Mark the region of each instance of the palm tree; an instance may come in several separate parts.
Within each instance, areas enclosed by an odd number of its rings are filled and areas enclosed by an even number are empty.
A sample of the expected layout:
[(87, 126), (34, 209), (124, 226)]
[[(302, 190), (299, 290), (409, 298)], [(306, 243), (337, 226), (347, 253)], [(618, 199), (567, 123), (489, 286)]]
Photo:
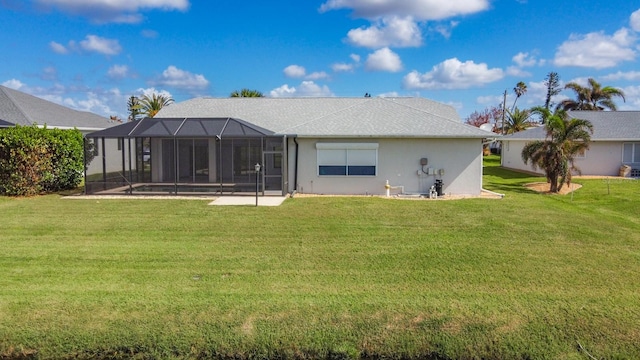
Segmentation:
[(545, 120), (546, 139), (527, 143), (523, 149), (521, 155), (525, 164), (531, 162), (534, 170), (538, 168), (543, 169), (550, 184), (550, 192), (557, 193), (565, 183), (570, 185), (573, 171), (580, 173), (574, 162), (577, 155), (582, 154), (589, 148), (593, 126), (588, 120), (570, 118), (564, 110), (559, 109), (553, 114), (547, 113)]
[(535, 121), (532, 120), (532, 111), (527, 109), (521, 110), (517, 107), (512, 111), (507, 110), (507, 117), (505, 123), (505, 134), (512, 134), (517, 132), (522, 131), (535, 125)]
[(513, 111), (515, 108), (516, 103), (519, 98), (527, 92), (527, 87), (525, 83), (521, 81), (516, 84), (516, 87), (513, 88), (514, 94), (515, 92), (516, 97), (512, 106), (511, 110)]
[(139, 101), (140, 109), (141, 113), (145, 114), (149, 117), (153, 117), (165, 106), (169, 105), (174, 102), (172, 97), (154, 93), (150, 96), (144, 94)]
[(573, 90), (576, 94), (577, 100), (567, 99), (561, 102), (558, 107), (566, 111), (575, 110), (582, 110), (601, 111), (607, 109), (614, 111), (618, 108), (611, 98), (616, 97), (621, 97), (625, 102), (624, 93), (622, 90), (608, 86), (602, 87), (601, 84), (596, 81), (592, 78), (588, 78), (589, 85), (584, 87), (575, 82), (570, 82), (565, 85), (565, 89)]
[(264, 96), (260, 91), (247, 89), (248, 88), (244, 88), (243, 90), (237, 91), (238, 90), (233, 91), (230, 95), (230, 97), (264, 97)]

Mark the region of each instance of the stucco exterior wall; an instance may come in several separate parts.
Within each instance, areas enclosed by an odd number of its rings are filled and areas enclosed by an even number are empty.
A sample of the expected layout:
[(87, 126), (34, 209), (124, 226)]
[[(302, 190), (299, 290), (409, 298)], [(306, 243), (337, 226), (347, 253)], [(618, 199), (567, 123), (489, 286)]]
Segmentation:
[[(95, 139), (98, 149), (97, 154), (87, 166), (87, 175), (97, 174), (101, 174), (103, 170), (103, 157), (106, 157), (106, 172), (109, 173), (122, 171), (122, 152), (124, 151), (125, 158), (124, 162), (126, 171), (129, 171), (129, 142), (125, 139), (123, 144), (118, 145), (118, 139), (104, 139), (104, 152), (102, 145), (102, 139)], [(135, 169), (135, 142), (131, 139), (132, 157), (132, 168)]]
[[(618, 176), (620, 168), (622, 164), (622, 151), (623, 143), (612, 141), (592, 141), (590, 145), (590, 149), (585, 153), (584, 157), (578, 158), (575, 163), (577, 167), (581, 170), (582, 175)], [(527, 171), (534, 171), (530, 165), (525, 165), (521, 158), (521, 152), (527, 141), (516, 141), (513, 140), (504, 142), (502, 157), (502, 166), (509, 168)], [(536, 173), (544, 174), (539, 168)]]
[[(363, 194), (382, 195), (386, 193), (385, 184), (388, 179), (391, 186), (404, 186), (404, 193), (427, 193), (437, 178), (443, 180), (443, 192), (447, 194), (470, 195), (479, 195), (482, 187), (482, 148), (481, 139), (327, 139), (298, 138), (297, 189), (298, 193), (331, 194)], [(316, 145), (317, 142), (340, 143), (362, 142), (378, 144), (378, 153), (377, 174), (373, 176), (319, 176)], [(289, 139), (289, 192), (295, 188), (296, 156), (294, 139)], [(428, 158), (428, 164), (423, 168), (444, 169), (444, 175), (417, 174), (421, 169), (420, 158)], [(391, 192), (398, 193), (399, 189)]]

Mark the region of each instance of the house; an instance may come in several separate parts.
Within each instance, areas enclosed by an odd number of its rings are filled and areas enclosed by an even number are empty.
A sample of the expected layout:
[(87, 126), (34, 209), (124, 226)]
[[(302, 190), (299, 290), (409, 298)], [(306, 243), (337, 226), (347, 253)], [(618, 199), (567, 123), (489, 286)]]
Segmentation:
[(15, 126), (14, 124), (0, 119), (0, 128), (3, 128)]
[(101, 116), (88, 112), (74, 110), (69, 108), (4, 86), (0, 86), (0, 119), (13, 125), (29, 126), (31, 125), (46, 126), (50, 128), (68, 129), (72, 129), (76, 128), (85, 134), (90, 132), (104, 129), (116, 125), (116, 124)]
[[(619, 176), (621, 166), (626, 165), (631, 167), (631, 176), (640, 178), (640, 111), (571, 111), (569, 116), (590, 121), (594, 127), (589, 150), (577, 158), (576, 164), (583, 175)], [(518, 170), (533, 171), (531, 164), (525, 165), (521, 157), (522, 150), (526, 143), (535, 140), (542, 140), (546, 137), (544, 127), (537, 127), (503, 137), (502, 166)], [(542, 174), (542, 170), (538, 169), (537, 172)]]
[[(87, 135), (101, 145), (115, 141), (121, 143), (130, 158), (130, 167), (116, 165), (122, 170), (114, 174), (106, 170), (88, 176), (86, 191), (90, 193), (125, 191), (131, 193), (196, 192), (255, 192), (256, 181), (260, 192), (272, 194), (301, 193), (324, 194), (385, 194), (387, 181), (394, 191), (412, 194), (426, 194), (437, 179), (441, 181), (441, 194), (479, 195), (482, 187), (482, 143), (488, 132), (462, 123), (456, 111), (450, 106), (421, 98), (197, 98), (165, 107), (155, 116)], [(105, 169), (113, 163), (122, 164), (124, 159), (102, 159)], [(258, 176), (255, 170), (255, 164), (262, 165)]]
[[(118, 124), (104, 117), (88, 112), (74, 110), (66, 107), (4, 86), (0, 86), (0, 127), (12, 126), (16, 125), (27, 126), (36, 125), (40, 127), (47, 126), (48, 128), (71, 129), (77, 129), (85, 135), (89, 133), (111, 127)], [(107, 149), (107, 151), (117, 151), (113, 149)]]

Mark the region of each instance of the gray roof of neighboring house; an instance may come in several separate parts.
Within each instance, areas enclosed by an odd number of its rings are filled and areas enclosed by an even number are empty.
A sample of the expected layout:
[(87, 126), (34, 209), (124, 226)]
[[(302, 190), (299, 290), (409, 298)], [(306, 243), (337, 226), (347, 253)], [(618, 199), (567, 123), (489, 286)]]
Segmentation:
[[(591, 122), (593, 126), (593, 133), (591, 137), (592, 141), (640, 141), (640, 111), (574, 111), (567, 113), (572, 117), (587, 120)], [(503, 140), (522, 140), (527, 141), (545, 139), (545, 128), (541, 126), (503, 137)]]
[(117, 124), (104, 117), (88, 112), (74, 110), (34, 96), (12, 89), (0, 85), (0, 119), (10, 123), (24, 126), (33, 125), (46, 125), (50, 127), (61, 128), (75, 128), (85, 131), (93, 131), (102, 129), (117, 125)]
[(15, 126), (15, 124), (0, 119), (0, 128), (3, 128)]
[(265, 98), (197, 98), (165, 107), (157, 114), (158, 118), (205, 118), (209, 117), (232, 118), (242, 120), (281, 135), (295, 135), (304, 137), (409, 137), (454, 138), (483, 138), (496, 135), (462, 123), (454, 107), (423, 98), (338, 98)]

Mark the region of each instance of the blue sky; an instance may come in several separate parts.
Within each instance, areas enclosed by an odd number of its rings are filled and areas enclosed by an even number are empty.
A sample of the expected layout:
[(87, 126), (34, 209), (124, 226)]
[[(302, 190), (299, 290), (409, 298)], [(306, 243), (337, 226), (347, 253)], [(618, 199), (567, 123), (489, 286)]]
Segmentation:
[[(0, 0), (0, 7), (0, 84), (77, 109), (127, 119), (126, 101), (129, 96), (154, 92), (170, 94), (177, 102), (200, 96), (227, 97), (233, 91), (249, 87), (274, 97), (324, 96), (359, 97), (369, 92), (372, 96), (420, 96), (453, 105), (463, 119), (474, 111), (501, 104), (504, 90), (509, 92), (507, 104), (513, 103), (513, 88), (518, 81), (527, 83), (528, 91), (518, 102), (521, 107), (543, 105), (546, 92), (543, 83), (546, 73), (558, 72), (563, 83), (574, 81), (585, 84), (590, 76), (603, 84), (618, 87), (626, 93), (626, 102), (617, 101), (620, 110), (640, 110), (640, 3), (627, 0), (602, 1), (585, 6), (584, 1), (516, 0), (305, 0), (258, 1), (204, 0)], [(563, 92), (555, 100), (572, 96), (571, 92)]]

